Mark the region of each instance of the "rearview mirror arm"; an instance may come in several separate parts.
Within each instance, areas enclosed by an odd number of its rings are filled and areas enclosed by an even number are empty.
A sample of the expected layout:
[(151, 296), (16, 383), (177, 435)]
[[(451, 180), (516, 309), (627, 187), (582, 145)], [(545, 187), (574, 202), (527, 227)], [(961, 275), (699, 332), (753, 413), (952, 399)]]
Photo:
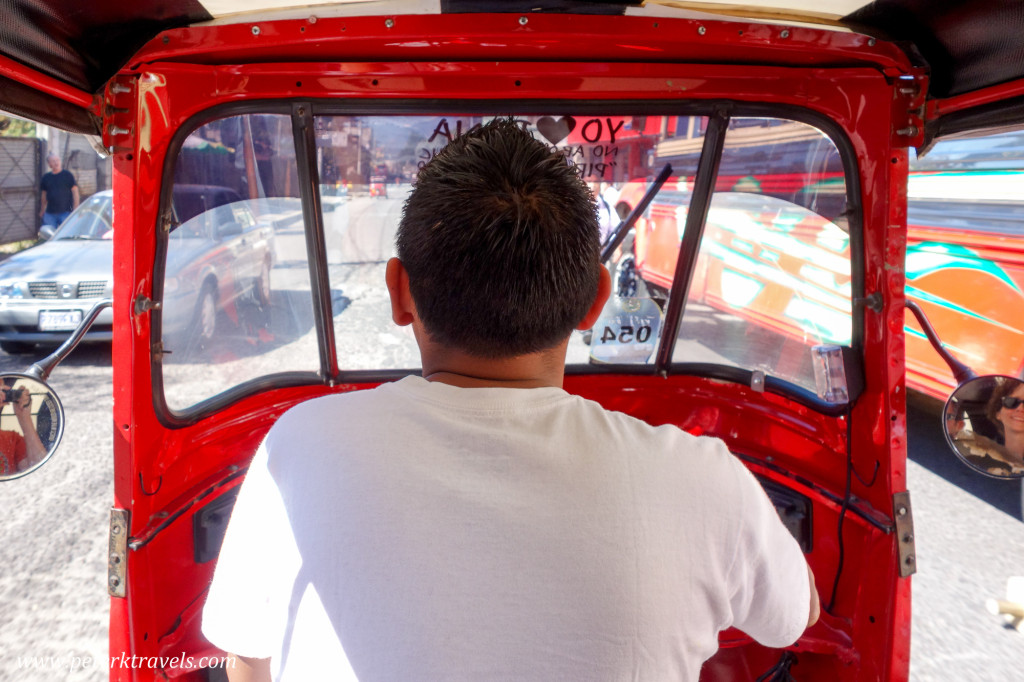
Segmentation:
[(84, 336), (100, 313), (107, 308), (112, 306), (113, 300), (108, 298), (97, 301), (94, 305), (86, 314), (78, 326), (63, 344), (47, 357), (35, 363), (26, 370), (26, 374), (35, 378), (45, 383), (53, 369), (74, 349)]
[(932, 346), (950, 368), (958, 384), (962, 384), (968, 380), (976, 378), (977, 374), (970, 368), (957, 359), (943, 346), (930, 322), (917, 303), (907, 299), (904, 304), (915, 316)]

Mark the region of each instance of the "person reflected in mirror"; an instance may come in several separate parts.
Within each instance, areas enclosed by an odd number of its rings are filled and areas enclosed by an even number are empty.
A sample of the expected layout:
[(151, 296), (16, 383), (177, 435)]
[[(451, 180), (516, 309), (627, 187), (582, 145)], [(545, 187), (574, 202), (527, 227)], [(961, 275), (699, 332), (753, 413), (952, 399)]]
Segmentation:
[(1024, 473), (1024, 382), (1011, 379), (1006, 379), (995, 388), (987, 405), (986, 414), (994, 423), (1002, 441), (1002, 453), (1006, 464), (1010, 465), (1013, 473)]
[(0, 429), (0, 476), (18, 473), (29, 469), (39, 463), (46, 457), (47, 451), (40, 438), (31, 414), (32, 397), (30, 390), (22, 386), (13, 386), (13, 381), (6, 378), (0, 386), (0, 414), (9, 403), (22, 433), (8, 429)]
[(236, 501), (204, 608), (202, 630), (209, 641), (238, 658), (229, 680), (359, 680), (363, 682), (466, 680), (668, 680), (697, 682), (703, 662), (717, 652), (719, 632), (733, 626), (767, 647), (789, 647), (819, 616), (818, 595), (805, 556), (755, 477), (717, 438), (694, 436), (673, 425), (654, 426), (563, 390), (566, 351), (574, 329), (592, 328), (612, 290), (609, 273), (600, 263), (598, 214), (593, 195), (573, 167), (511, 119), (498, 119), (454, 139), (422, 169), (405, 205), (396, 240), (398, 257), (387, 262), (385, 278), (395, 324), (412, 327), (422, 358), (422, 372), (369, 390), (336, 393), (300, 404), (278, 418), (252, 461)]
[[(963, 424), (963, 414), (954, 400), (947, 406), (946, 427), (954, 445), (969, 464), (987, 473), (997, 476), (1008, 476), (1024, 473), (1024, 383), (1009, 378), (998, 380), (987, 401), (984, 415), (974, 415), (977, 419), (988, 422), (988, 432), (997, 437), (989, 437)], [(956, 415), (951, 424), (950, 415), (951, 411)]]

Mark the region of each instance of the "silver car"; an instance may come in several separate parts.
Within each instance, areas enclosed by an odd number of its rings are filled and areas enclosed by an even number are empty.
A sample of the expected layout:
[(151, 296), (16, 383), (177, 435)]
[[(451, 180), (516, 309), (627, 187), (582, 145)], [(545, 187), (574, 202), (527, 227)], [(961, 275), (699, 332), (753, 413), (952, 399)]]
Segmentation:
[[(49, 240), (13, 255), (0, 263), (0, 349), (10, 353), (29, 353), (36, 344), (58, 344), (64, 340), (98, 299), (112, 296), (112, 191), (105, 191), (93, 195), (84, 200)], [(108, 309), (101, 313), (85, 339), (96, 341), (110, 341), (112, 337), (112, 311)]]
[[(231, 188), (200, 185), (176, 185), (172, 201), (174, 218), (169, 246), (165, 282), (174, 284), (165, 291), (164, 340), (179, 338), (199, 338), (203, 344), (213, 336), (220, 313), (244, 295), (264, 305), (269, 302), (270, 272), (273, 262), (273, 228), (255, 219), (247, 203)], [(18, 253), (0, 263), (0, 349), (8, 353), (29, 353), (38, 344), (56, 345), (63, 342), (97, 300), (112, 296), (113, 250), (113, 192), (104, 190), (85, 199), (49, 240)], [(83, 340), (109, 342), (112, 338), (112, 311), (103, 311)]]

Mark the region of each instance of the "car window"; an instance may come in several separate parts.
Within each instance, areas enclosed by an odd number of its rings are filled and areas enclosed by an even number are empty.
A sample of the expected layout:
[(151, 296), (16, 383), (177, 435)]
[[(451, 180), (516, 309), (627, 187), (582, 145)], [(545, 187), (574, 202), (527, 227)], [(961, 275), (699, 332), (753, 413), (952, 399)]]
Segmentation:
[(108, 193), (99, 193), (86, 198), (74, 212), (70, 215), (53, 236), (52, 240), (76, 239), (81, 240), (104, 239), (111, 239), (113, 235), (112, 196)]
[[(815, 393), (819, 390), (812, 359), (815, 346), (850, 346), (852, 338), (851, 297), (852, 286), (846, 201), (846, 185), (840, 153), (831, 139), (813, 126), (785, 119), (740, 117), (730, 120), (716, 182), (671, 363), (684, 372), (687, 365), (717, 365), (757, 371)], [(656, 334), (669, 302), (706, 125), (702, 120), (679, 118), (659, 131), (651, 149), (648, 176), (669, 163), (673, 172), (636, 225), (634, 236), (611, 261), (614, 294), (593, 333), (580, 335), (590, 354), (578, 347), (569, 360), (649, 366), (655, 359)], [(618, 196), (624, 210), (632, 208), (647, 183), (626, 183)]]
[[(316, 131), (321, 202), (323, 210), (338, 363), (342, 370), (417, 370), (421, 363), (411, 328), (392, 324), (383, 274), (387, 260), (395, 254), (395, 237), (404, 201), (413, 186), (417, 172), (452, 139), (494, 117), (478, 115), (443, 114), (415, 116), (317, 116)], [(599, 200), (599, 220), (604, 237), (619, 221), (613, 187), (634, 178), (644, 178), (651, 169), (647, 158), (667, 116), (534, 115), (517, 116), (522, 127), (575, 165)], [(572, 356), (586, 360), (589, 349), (575, 345)]]
[(162, 375), (166, 405), (178, 412), (248, 381), (288, 371), (315, 372), (319, 367), (309, 271), (290, 117), (275, 115), (230, 116), (205, 124), (187, 137), (176, 161), (171, 197), (172, 219), (163, 266), (161, 319)]
[[(204, 125), (187, 138), (177, 161), (172, 199), (173, 216), (164, 271), (163, 374), (167, 406), (181, 411), (230, 387), (282, 371), (317, 371), (320, 350), (313, 318), (309, 266), (290, 118), (250, 115), (221, 119)], [(852, 344), (851, 277), (844, 170), (835, 143), (814, 126), (782, 118), (736, 117), (728, 127), (706, 227), (672, 362), (682, 368), (695, 363), (758, 370), (812, 392), (816, 386), (811, 357), (814, 346)], [(705, 116), (533, 114), (516, 116), (523, 128), (571, 162), (594, 193), (603, 242), (612, 242), (606, 263), (613, 275), (614, 293), (594, 330), (572, 335), (566, 360), (570, 370), (601, 371), (625, 364), (652, 372), (709, 121)], [(384, 275), (387, 260), (395, 254), (395, 237), (403, 206), (420, 169), (452, 139), (493, 117), (467, 114), (363, 115), (320, 113), (314, 116), (315, 172), (322, 225), (331, 325), (339, 372), (412, 372), (421, 366), (412, 330), (392, 324)], [(635, 213), (636, 222), (628, 231), (624, 219)], [(267, 241), (247, 237), (264, 229)]]

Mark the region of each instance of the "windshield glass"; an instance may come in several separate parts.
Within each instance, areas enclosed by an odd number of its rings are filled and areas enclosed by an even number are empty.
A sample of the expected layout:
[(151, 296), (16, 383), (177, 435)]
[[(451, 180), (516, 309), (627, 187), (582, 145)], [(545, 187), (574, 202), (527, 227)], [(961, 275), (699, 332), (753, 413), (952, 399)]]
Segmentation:
[[(317, 371), (321, 347), (314, 315), (310, 231), (303, 217), (291, 121), (287, 116), (247, 115), (212, 121), (190, 135), (178, 157), (172, 201), (175, 219), (168, 241), (163, 300), (164, 385), (169, 407), (183, 410), (213, 395), (208, 385), (220, 389), (284, 371)], [(845, 178), (836, 144), (814, 126), (779, 118), (732, 118), (693, 280), (671, 362), (678, 365), (709, 364), (760, 371), (814, 393), (816, 385), (810, 357), (815, 346), (851, 344), (851, 288)], [(653, 372), (683, 235), (708, 123), (704, 116), (518, 115), (522, 127), (574, 165), (594, 193), (603, 240), (611, 245), (604, 264), (612, 271), (615, 292), (594, 330), (572, 335), (566, 363), (572, 371), (604, 371), (624, 366)], [(339, 372), (408, 372), (420, 369), (419, 351), (409, 327), (396, 327), (391, 320), (384, 274), (386, 261), (395, 254), (395, 233), (418, 171), (449, 141), (493, 117), (478, 114), (393, 115), (315, 115), (315, 167), (331, 323)]]
[(82, 240), (105, 239), (113, 239), (112, 198), (109, 194), (104, 193), (90, 196), (82, 202), (78, 208), (69, 216), (54, 235), (52, 240), (77, 239)]

